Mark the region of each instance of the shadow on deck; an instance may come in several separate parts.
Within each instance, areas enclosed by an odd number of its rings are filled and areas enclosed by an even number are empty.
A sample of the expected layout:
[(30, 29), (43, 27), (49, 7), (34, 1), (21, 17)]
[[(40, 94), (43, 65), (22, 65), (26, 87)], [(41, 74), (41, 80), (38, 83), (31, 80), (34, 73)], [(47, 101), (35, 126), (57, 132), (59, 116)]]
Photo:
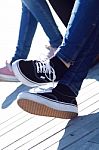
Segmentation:
[[(21, 92), (22, 91), (29, 90), (31, 89), (19, 83), (11, 83), (13, 84), (8, 83), (0, 82), (1, 86), (0, 87), (5, 86), (3, 87), (9, 86), (9, 90), (5, 88), (5, 96), (3, 96), (1, 91), (0, 97), (2, 96), (3, 100), (1, 100), (0, 121), (0, 150), (55, 150), (99, 150), (99, 82), (98, 84), (99, 76), (99, 65), (97, 65), (89, 71), (88, 75), (84, 81), (82, 87), (78, 96), (77, 99), (79, 111), (79, 115), (77, 118), (70, 120), (61, 119), (57, 118), (52, 118), (32, 115), (27, 113), (23, 111), (17, 106), (16, 101), (17, 94)], [(14, 85), (14, 89), (13, 91), (13, 87)]]

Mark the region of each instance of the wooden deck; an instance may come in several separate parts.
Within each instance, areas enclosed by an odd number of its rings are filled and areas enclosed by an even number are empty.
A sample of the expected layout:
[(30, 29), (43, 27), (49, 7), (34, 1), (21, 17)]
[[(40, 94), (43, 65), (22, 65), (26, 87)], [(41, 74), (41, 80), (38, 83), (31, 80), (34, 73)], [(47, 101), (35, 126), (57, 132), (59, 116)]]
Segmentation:
[[(32, 115), (23, 111), (23, 110), (19, 108), (16, 101), (17, 95), (21, 92), (30, 89), (20, 83), (0, 82), (0, 140), (0, 150), (99, 150), (99, 81), (98, 83), (99, 77), (99, 64), (92, 69), (90, 71), (87, 77), (84, 81), (80, 92), (77, 98), (78, 105), (79, 109), (79, 116), (72, 120), (70, 120), (55, 118), (44, 117)], [(0, 66), (2, 62), (4, 65), (6, 60), (13, 56), (16, 44), (19, 29), (19, 25), (21, 8), (21, 4), (20, 0), (12, 0), (8, 1), (6, 0), (1, 1), (0, 10), (1, 21), (0, 28)], [(33, 41), (32, 50), (36, 49), (35, 53), (40, 50), (41, 52), (41, 47), (46, 44), (46, 38), (43, 32), (38, 28), (37, 35)], [(64, 28), (63, 34), (65, 33), (65, 29), (59, 21), (58, 25), (62, 31)], [(42, 35), (42, 43), (38, 43), (39, 35)], [(31, 51), (29, 57), (31, 58), (35, 55)]]
[[(0, 150), (55, 150), (99, 150), (99, 81), (98, 83), (99, 77), (99, 64), (92, 69), (90, 70), (88, 75), (86, 79), (84, 81), (80, 92), (77, 98), (78, 105), (79, 109), (79, 116), (76, 118), (72, 120), (68, 120), (56, 118), (44, 117), (32, 115), (28, 113), (25, 112), (19, 108), (16, 102), (16, 98), (18, 94), (22, 91), (29, 90), (29, 88), (25, 86), (20, 83), (10, 83), (0, 82), (0, 103), (1, 107), (0, 112)], [(5, 93), (1, 92), (5, 90)]]

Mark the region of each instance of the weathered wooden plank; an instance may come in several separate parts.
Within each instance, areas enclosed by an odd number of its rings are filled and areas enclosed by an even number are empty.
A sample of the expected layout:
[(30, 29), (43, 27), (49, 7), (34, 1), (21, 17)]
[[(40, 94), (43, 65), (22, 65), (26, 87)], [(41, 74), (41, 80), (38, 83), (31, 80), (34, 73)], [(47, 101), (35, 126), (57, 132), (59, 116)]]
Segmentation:
[[(89, 120), (90, 116), (88, 119), (89, 122), (90, 118)], [(82, 121), (81, 124), (83, 125)], [(48, 133), (47, 137), (49, 135)], [(26, 141), (28, 139), (27, 137)], [(42, 137), (41, 141), (43, 139)], [(83, 121), (85, 122), (84, 119)], [(79, 126), (81, 127), (80, 124)], [(74, 127), (73, 129), (75, 129)], [(97, 115), (96, 114), (96, 116), (97, 116)], [(94, 117), (95, 119), (95, 116)], [(85, 118), (86, 118), (86, 117), (85, 116)], [(34, 122), (34, 124), (35, 124), (35, 123)], [(77, 128), (77, 125), (76, 126)], [(39, 130), (38, 131), (39, 133)], [(34, 133), (33, 132), (33, 134), (34, 134)], [(24, 142), (24, 139), (23, 140)], [(18, 144), (18, 146), (19, 146), (19, 145)]]
[[(95, 80), (94, 82), (90, 84), (86, 87), (85, 88), (81, 88), (81, 89), (78, 96), (80, 95), (84, 95), (85, 94), (89, 91), (92, 90), (98, 86), (99, 86), (99, 82), (98, 82)], [(94, 88), (93, 89), (93, 87), (94, 87)]]
[[(31, 146), (33, 150), (41, 148), (42, 150), (45, 146), (45, 148), (49, 146), (54, 144), (56, 141), (58, 143), (60, 138), (58, 137), (61, 137), (65, 131), (65, 130), (64, 128), (61, 132), (61, 129), (59, 133), (54, 135), (53, 133), (52, 136), (49, 137), (49, 132), (47, 135), (47, 139), (46, 136), (43, 134), (40, 138), (41, 138), (40, 141), (42, 142), (36, 141), (39, 143), (37, 144), (36, 145), (35, 140), (30, 141), (28, 146), (28, 143), (27, 145), (23, 145), (25, 146), (20, 148), (23, 148), (25, 150), (25, 149), (30, 147)], [(69, 137), (69, 134), (73, 134), (72, 133), (74, 130), (75, 132), (81, 129), (81, 127), (82, 129), (84, 125), (85, 127), (87, 123), (86, 122), (86, 121), (90, 123), (87, 124), (91, 124), (92, 119), (93, 121), (93, 116), (94, 118), (97, 117), (95, 116), (99, 117), (96, 113), (96, 116), (94, 115), (94, 114), (89, 117), (90, 118), (85, 117), (85, 120), (83, 120), (83, 119), (79, 121), (78, 120), (78, 123), (76, 119), (73, 125), (72, 123), (72, 127), (69, 127), (66, 128), (66, 132)], [(80, 121), (85, 121), (83, 123), (81, 122)], [(68, 130), (69, 128), (70, 128), (69, 133)], [(54, 129), (53, 127), (52, 131)], [(35, 143), (35, 145), (32, 144)], [(43, 136), (44, 136), (44, 137), (41, 137)], [(45, 141), (44, 138), (45, 137)]]
[[(51, 135), (52, 134), (48, 134), (46, 137), (46, 139), (49, 135), (49, 139), (48, 137), (49, 140), (48, 141), (52, 140), (51, 141), (53, 142), (47, 142), (50, 143), (49, 145), (49, 147), (51, 143), (52, 144), (52, 146), (55, 141), (57, 142), (58, 141), (59, 143), (59, 140), (63, 134), (63, 132), (64, 130), (61, 131), (61, 127), (60, 130), (59, 134), (56, 134), (57, 136), (54, 136), (54, 134)], [(89, 100), (87, 100), (86, 99), (86, 95), (85, 97), (85, 101), (87, 101), (88, 104), (88, 106), (92, 104), (92, 108), (93, 106), (93, 100), (89, 103), (88, 102), (90, 100), (91, 96), (93, 96), (94, 92), (97, 92), (97, 90), (93, 90), (93, 93), (90, 94), (89, 99)], [(19, 143), (17, 142), (15, 142), (14, 147), (20, 147), (20, 143), (23, 144), (24, 144), (24, 137), (22, 140), (21, 139)], [(45, 140), (43, 139), (45, 138), (41, 138), (45, 135), (41, 134), (43, 135), (41, 137), (40, 136), (40, 141), (39, 140), (38, 141), (39, 144), (41, 140), (43, 145), (45, 142), (44, 143), (42, 140)], [(9, 127), (9, 122), (11, 121), (7, 122), (6, 123), (4, 126), (5, 128), (8, 124), (8, 129)], [(14, 117), (12, 122), (18, 119), (17, 117)], [(32, 139), (29, 137), (27, 138), (26, 136), (25, 141), (26, 143), (29, 138)], [(29, 144), (31, 143), (33, 147), (33, 143), (32, 142), (34, 141), (29, 140), (31, 141)], [(12, 132), (11, 134), (12, 136), (15, 132), (16, 133), (15, 129), (12, 135)], [(85, 108), (86, 104), (85, 106), (85, 103), (83, 108)], [(20, 137), (21, 136), (17, 136), (17, 138), (16, 139)], [(35, 137), (36, 135), (38, 133), (35, 133)], [(87, 87), (93, 86), (91, 85)], [(21, 132), (25, 132), (23, 131), (21, 130)], [(23, 143), (21, 143), (22, 141), (23, 139)], [(96, 84), (95, 81), (94, 84)], [(97, 98), (94, 99), (95, 101), (96, 99)], [(82, 111), (85, 112), (85, 110)], [(22, 113), (25, 114), (23, 116), (27, 114)], [(24, 125), (23, 125), (24, 127), (26, 126)], [(27, 125), (28, 127), (30, 126), (28, 125)], [(50, 138), (50, 135), (52, 136)], [(29, 147), (31, 146), (29, 145), (28, 145)], [(97, 86), (98, 88), (98, 83)], [(21, 119), (21, 114), (20, 117)], [(30, 115), (27, 117), (28, 118)], [(14, 128), (13, 124), (12, 125)], [(31, 127), (30, 130), (31, 132)], [(40, 131), (39, 129), (38, 132)], [(10, 140), (10, 142), (9, 145), (11, 142)], [(25, 144), (25, 146), (24, 149), (26, 146)], [(55, 139), (53, 138), (55, 137)], [(39, 145), (38, 143), (38, 147)], [(10, 146), (9, 148), (11, 148)], [(36, 146), (35, 148), (37, 148)], [(96, 109), (96, 106), (95, 107)], [(93, 111), (93, 108), (92, 109)], [(88, 115), (88, 112), (87, 113)], [(16, 125), (17, 127), (17, 124)]]
[[(56, 118), (41, 117), (32, 115), (25, 112), (17, 106), (16, 101), (17, 94), (25, 90), (29, 89), (21, 85), (21, 83), (0, 82), (0, 106), (1, 104), (0, 115), (0, 149), (11, 150), (16, 150), (14, 149), (23, 150), (30, 148), (34, 150), (45, 150), (43, 149), (52, 150), (63, 150), (60, 148), (63, 148), (67, 150), (77, 150), (77, 148), (83, 150), (99, 150), (99, 147), (97, 139), (98, 139), (99, 128), (98, 124), (99, 120), (99, 103), (98, 99), (99, 79), (99, 65), (96, 66), (90, 70), (86, 78), (83, 83), (81, 90), (77, 98), (79, 111), (79, 115), (81, 115), (81, 116), (73, 120), (63, 120)], [(35, 42), (33, 50), (34, 49), (36, 48), (36, 52), (39, 51), (39, 47), (41, 53), (41, 47), (40, 45), (37, 49), (38, 43), (38, 38), (36, 43), (36, 39)], [(46, 39), (47, 38), (42, 35), (43, 40), (42, 45), (46, 43)], [(59, 24), (61, 31), (66, 30), (62, 27), (61, 29), (60, 22)], [(1, 64), (3, 59), (3, 62), (4, 60), (5, 56), (1, 58)], [(42, 32), (41, 29), (38, 29), (38, 33)], [(17, 31), (17, 30), (15, 28), (14, 36)], [(33, 59), (34, 55), (34, 53), (33, 56), (28, 57)], [(17, 3), (18, 9), (19, 11), (18, 1)], [(13, 55), (8, 52), (8, 55)], [(5, 108), (7, 109), (2, 109), (2, 107)], [(12, 46), (9, 48), (12, 49)], [(89, 113), (94, 113), (95, 114), (91, 114)], [(8, 50), (8, 46), (7, 44), (7, 48)], [(68, 149), (66, 148), (68, 145)], [(12, 45), (13, 41), (11, 44)], [(38, 58), (38, 53), (37, 56)]]
[[(72, 150), (79, 150), (80, 147), (79, 146), (81, 146), (81, 143), (83, 146), (84, 142), (87, 142), (86, 141), (87, 138), (88, 140), (88, 136), (90, 138), (96, 134), (98, 132), (99, 134), (99, 127), (98, 129), (99, 125), (99, 120), (95, 120), (91, 122), (82, 127), (78, 130), (74, 131), (76, 132), (71, 132), (70, 135), (67, 136), (66, 130), (64, 136), (61, 140), (59, 145), (59, 149), (63, 149)], [(75, 147), (77, 147), (74, 149), (73, 148)], [(84, 141), (83, 143), (83, 141), (84, 139)], [(72, 147), (72, 149), (70, 148)], [(75, 143), (75, 146), (74, 145)], [(78, 149), (77, 148), (78, 147)]]
[(93, 104), (88, 106), (89, 107), (84, 107), (86, 108), (81, 111), (79, 111), (79, 114), (80, 116), (87, 115), (96, 110), (97, 108), (98, 110), (99, 102), (99, 101), (94, 103)]
[(76, 142), (69, 144), (71, 145), (65, 146), (65, 145), (64, 143), (64, 147), (61, 149), (60, 145), (62, 144), (60, 142), (58, 149), (59, 150), (66, 150), (64, 149), (69, 150), (94, 150), (94, 146), (96, 150), (98, 146), (98, 150), (99, 149), (98, 145), (99, 147), (99, 144), (95, 143), (93, 143), (89, 142), (90, 138), (95, 136), (97, 133), (98, 132), (99, 134), (99, 129), (95, 129), (97, 130), (94, 130), (90, 132), (81, 138), (78, 139), (80, 140), (74, 141)]
[[(12, 126), (8, 127), (8, 128), (4, 133), (3, 130), (0, 137), (0, 141), (2, 144), (0, 144), (0, 147), (5, 147), (11, 143), (12, 143), (18, 139), (22, 137), (24, 137), (32, 132), (37, 131), (35, 130), (39, 130), (39, 128), (43, 126), (43, 125), (48, 123), (48, 122), (52, 120), (52, 118), (42, 117), (34, 117), (33, 119), (32, 115), (30, 120), (28, 116), (27, 119), (16, 122)], [(4, 142), (7, 137), (8, 138), (6, 142), (7, 143), (3, 143), (3, 140)]]
[[(97, 94), (96, 94), (85, 100), (81, 103), (79, 105), (79, 110), (81, 111), (91, 105), (99, 101), (99, 93)], [(82, 98), (83, 100), (83, 97)]]
[(99, 144), (99, 131), (94, 137), (89, 140), (89, 142), (90, 142), (94, 143)]
[[(28, 132), (27, 136), (25, 136), (17, 141), (16, 141), (13, 143), (7, 146), (3, 149), (11, 150), (9, 149), (17, 149), (15, 148), (19, 149), (18, 148), (26, 150), (31, 146), (36, 147), (34, 146), (39, 144), (37, 143), (41, 143), (40, 142), (45, 140), (47, 138), (53, 136), (53, 134), (55, 134), (61, 130), (66, 124), (66, 119), (65, 121), (63, 120), (62, 119), (60, 123), (60, 119), (54, 119), (53, 121), (48, 123), (44, 125), (40, 128), (39, 129), (34, 131), (35, 132), (30, 132), (30, 135)], [(58, 137), (59, 139), (59, 136)]]
[[(72, 146), (62, 148), (62, 149), (60, 147), (60, 141), (56, 143), (45, 149), (42, 150), (46, 150), (99, 150), (99, 144), (88, 142), (85, 141), (87, 140), (83, 141), (82, 142), (82, 138), (80, 142), (78, 140), (79, 144), (78, 146), (77, 143), (70, 145)], [(93, 135), (92, 134), (90, 135), (89, 136), (89, 137)], [(87, 136), (87, 138), (88, 138), (88, 137)]]
[[(88, 87), (87, 89), (83, 90), (81, 90), (77, 98), (78, 105), (79, 104), (80, 104), (84, 102), (85, 101), (86, 101), (92, 97), (98, 94), (99, 94), (98, 87), (99, 89), (99, 83), (97, 84), (93, 84), (93, 85)], [(96, 81), (96, 83), (97, 83), (97, 82)]]
[[(74, 124), (71, 126), (70, 127), (66, 128), (66, 131), (65, 131), (66, 135), (63, 136), (63, 138), (61, 139), (62, 140), (62, 146), (66, 145), (66, 140), (68, 137), (67, 137), (69, 133), (68, 133), (68, 129), (71, 129), (69, 130), (71, 135), (73, 131), (73, 128), (76, 133), (76, 131), (78, 132), (78, 130), (82, 129), (85, 126), (87, 125), (87, 121), (89, 121), (89, 123), (88, 124), (91, 125), (91, 121), (93, 122), (94, 119), (95, 119), (94, 117), (95, 117), (95, 114), (93, 114), (92, 116), (91, 115), (89, 115), (90, 117), (87, 116), (85, 118), (82, 118), (85, 119), (85, 120), (83, 120), (84, 122), (81, 122), (81, 120), (80, 121), (78, 121), (79, 119), (78, 120), (74, 121)], [(59, 141), (57, 141), (55, 145), (56, 145), (57, 148), (57, 145), (58, 145)], [(54, 142), (53, 142), (52, 147), (54, 146)], [(66, 139), (65, 139), (65, 136), (66, 136)], [(86, 120), (86, 119), (88, 119), (88, 120)], [(97, 114), (96, 114), (97, 117)], [(74, 138), (74, 137), (71, 137)], [(50, 147), (49, 147), (50, 150)], [(75, 129), (76, 128), (76, 130)], [(79, 140), (79, 138), (78, 139)], [(71, 140), (70, 141), (71, 142)], [(65, 141), (63, 142), (63, 141)], [(87, 118), (88, 117), (88, 118)], [(92, 118), (91, 117), (92, 117)], [(97, 119), (96, 119), (97, 120)], [(72, 122), (72, 121), (71, 121)], [(79, 126), (79, 127), (78, 127)], [(78, 127), (78, 128), (77, 127)], [(82, 131), (82, 130), (81, 130)]]
[(99, 144), (88, 142), (86, 143), (84, 143), (82, 147), (79, 149), (77, 150), (99, 150)]

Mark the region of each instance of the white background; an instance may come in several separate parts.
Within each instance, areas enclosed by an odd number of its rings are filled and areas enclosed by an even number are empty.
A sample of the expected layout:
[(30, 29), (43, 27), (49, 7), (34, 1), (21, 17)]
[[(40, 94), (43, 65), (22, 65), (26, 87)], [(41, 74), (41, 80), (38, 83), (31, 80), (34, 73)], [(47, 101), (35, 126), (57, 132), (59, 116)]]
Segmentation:
[[(21, 0), (2, 0), (0, 4), (0, 67), (4, 65), (5, 65), (5, 61), (8, 60), (8, 62), (9, 62), (11, 58), (14, 54), (16, 47), (18, 38), (19, 30), (21, 15)], [(46, 54), (45, 45), (48, 44), (48, 39), (42, 29), (40, 25), (38, 25), (38, 27), (37, 31), (33, 40), (31, 50), (28, 59), (32, 59), (39, 58), (41, 55)], [(61, 30), (62, 34), (66, 33), (65, 32), (65, 28), (56, 15), (54, 11), (53, 14), (58, 25), (60, 30)]]

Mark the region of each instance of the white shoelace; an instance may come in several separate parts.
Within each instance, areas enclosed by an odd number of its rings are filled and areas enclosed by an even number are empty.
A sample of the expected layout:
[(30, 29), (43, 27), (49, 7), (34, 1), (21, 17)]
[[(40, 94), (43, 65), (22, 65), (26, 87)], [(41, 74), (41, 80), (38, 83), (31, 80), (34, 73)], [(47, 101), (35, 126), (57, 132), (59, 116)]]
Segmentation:
[(36, 64), (35, 62), (37, 69), (37, 73), (44, 73), (47, 79), (50, 79), (48, 80), (53, 82), (53, 86), (54, 84), (54, 82), (56, 78), (55, 71), (50, 65), (50, 61), (42, 62), (44, 61), (36, 61)]

